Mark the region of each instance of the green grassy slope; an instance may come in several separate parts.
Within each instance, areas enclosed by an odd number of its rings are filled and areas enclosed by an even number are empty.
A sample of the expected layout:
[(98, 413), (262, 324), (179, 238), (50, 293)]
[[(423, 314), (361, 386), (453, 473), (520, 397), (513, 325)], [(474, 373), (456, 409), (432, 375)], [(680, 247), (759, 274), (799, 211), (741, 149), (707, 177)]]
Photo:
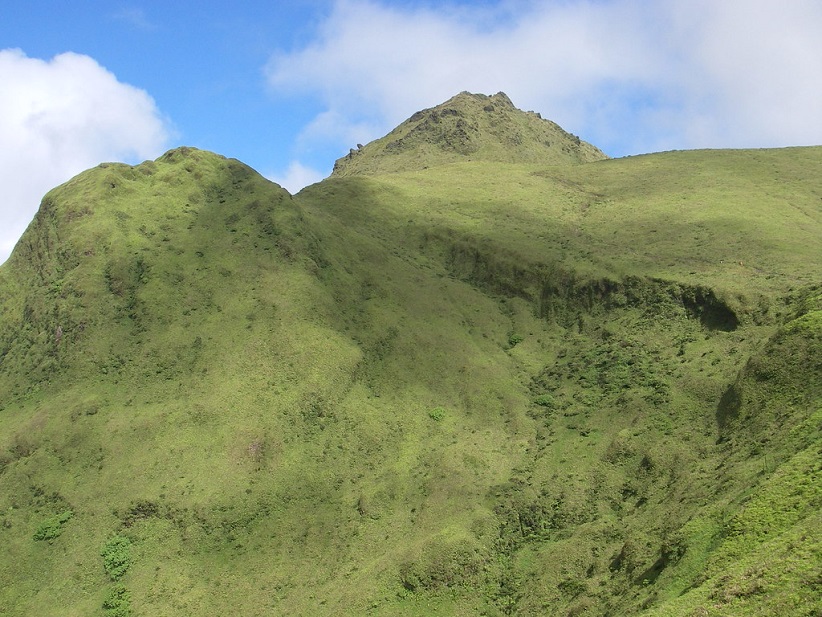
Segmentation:
[[(819, 611), (822, 372), (820, 364), (820, 148), (670, 153), (581, 164), (533, 161), (531, 138), (512, 160), (500, 160), (500, 135), (482, 129), (476, 150), (455, 158), (415, 147), (391, 157), (372, 143), (351, 167), (293, 197), (237, 161), (184, 147), (140, 166), (102, 165), (47, 194), (40, 212), (0, 274), (0, 604), (7, 615), (163, 615), (237, 613), (253, 615), (611, 615), (808, 615)], [(450, 132), (416, 132), (425, 144), (443, 144)], [(479, 123), (492, 111), (465, 109)]]
[[(469, 162), (416, 172), (325, 181), (298, 196), (314, 229), (334, 229), (322, 246), (355, 233), (379, 241), (387, 252), (447, 280), (465, 282), (500, 302), (499, 312), (510, 320), (501, 344), (511, 359), (511, 389), (525, 392), (525, 406), (514, 409), (511, 425), (526, 427), (530, 438), (522, 457), (514, 461), (506, 482), (490, 486), (486, 496), (500, 529), (483, 589), (497, 611), (521, 614), (634, 614), (671, 601), (692, 588), (709, 589), (705, 577), (730, 561), (721, 557), (728, 527), (753, 495), (768, 501), (770, 491), (800, 491), (801, 525), (813, 527), (819, 496), (796, 487), (796, 464), (805, 473), (818, 473), (820, 438), (817, 412), (822, 401), (818, 340), (798, 334), (777, 355), (793, 363), (782, 371), (796, 380), (790, 394), (775, 380), (759, 395), (790, 422), (764, 424), (753, 409), (747, 422), (728, 425), (724, 418), (729, 395), (750, 381), (750, 365), (771, 362), (773, 342), (812, 317), (820, 281), (818, 181), (814, 174), (822, 149), (801, 150), (674, 153), (571, 167), (536, 168), (530, 165)], [(793, 576), (790, 566), (772, 568), (771, 597), (799, 595), (793, 614), (803, 614), (815, 602), (814, 577), (820, 572), (819, 545), (804, 531), (807, 554), (801, 559), (805, 578)], [(414, 599), (460, 588), (476, 593), (477, 581), (443, 585), (422, 556), (407, 596)], [(764, 185), (773, 166), (805, 179), (797, 186)], [(385, 283), (385, 262), (359, 259), (360, 269), (374, 268), (368, 279)], [(690, 609), (733, 615), (741, 608), (709, 601)], [(408, 369), (428, 363), (414, 345), (400, 352), (415, 358)], [(751, 612), (768, 613), (774, 606), (753, 599)], [(723, 174), (735, 189), (717, 198)], [(432, 290), (416, 287), (413, 294), (430, 298)], [(764, 552), (751, 561), (764, 568)], [(469, 315), (463, 326), (477, 330)], [(744, 228), (744, 242), (734, 234)]]

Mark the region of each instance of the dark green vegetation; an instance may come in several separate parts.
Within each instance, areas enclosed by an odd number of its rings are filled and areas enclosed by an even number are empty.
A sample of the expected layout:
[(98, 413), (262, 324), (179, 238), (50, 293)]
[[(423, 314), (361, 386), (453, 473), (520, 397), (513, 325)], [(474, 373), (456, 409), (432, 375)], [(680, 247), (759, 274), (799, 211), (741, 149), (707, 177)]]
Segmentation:
[(101, 164), (51, 192), (0, 275), (0, 613), (11, 615), (636, 615), (817, 615), (822, 608), (822, 495), (822, 148), (667, 153), (609, 161), (585, 143), (557, 131), (559, 151), (541, 158), (536, 116), (515, 111), (504, 99), (462, 94), (340, 162), (331, 178), (292, 196), (237, 161), (184, 147), (137, 166)]

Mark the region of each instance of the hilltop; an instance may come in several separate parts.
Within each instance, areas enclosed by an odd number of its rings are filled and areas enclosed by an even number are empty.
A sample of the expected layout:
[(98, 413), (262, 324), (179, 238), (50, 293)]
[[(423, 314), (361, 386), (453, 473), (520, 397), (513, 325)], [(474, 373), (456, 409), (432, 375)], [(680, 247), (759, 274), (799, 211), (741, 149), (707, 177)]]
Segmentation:
[(507, 95), (501, 92), (491, 96), (463, 92), (435, 107), (419, 111), (384, 137), (350, 151), (348, 155), (336, 161), (332, 176), (339, 177), (357, 174), (373, 174), (415, 170), (457, 161), (478, 160), (491, 162), (555, 164), (589, 162), (607, 158), (600, 150), (533, 112), (524, 112), (516, 108)]
[(103, 163), (51, 191), (0, 274), (0, 602), (6, 615), (199, 615), (229, 612), (272, 615), (806, 615), (819, 613), (822, 575), (822, 266), (819, 256), (822, 148), (675, 152), (612, 160), (544, 119), (515, 109), (506, 97), (463, 94), (422, 113), (340, 163), (331, 177), (292, 196), (239, 161), (184, 146), (137, 166)]

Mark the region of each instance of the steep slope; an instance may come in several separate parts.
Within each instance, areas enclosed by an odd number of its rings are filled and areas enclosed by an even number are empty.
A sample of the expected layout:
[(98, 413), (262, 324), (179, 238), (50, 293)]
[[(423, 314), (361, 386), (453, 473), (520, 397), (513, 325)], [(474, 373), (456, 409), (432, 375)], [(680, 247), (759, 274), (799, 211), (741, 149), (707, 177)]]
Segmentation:
[[(716, 410), (721, 442), (728, 445), (719, 476), (719, 486), (744, 479), (751, 488), (743, 493), (739, 506), (733, 509), (722, 503), (711, 504), (684, 526), (683, 531), (697, 537), (713, 527), (715, 534), (698, 578), (682, 595), (648, 614), (657, 615), (729, 614), (739, 615), (818, 614), (822, 607), (822, 439), (822, 296), (818, 287), (800, 300), (796, 315), (754, 353), (721, 398)], [(721, 527), (711, 518), (726, 516)]]
[[(299, 215), (287, 192), (267, 182), (244, 164), (190, 148), (179, 148), (155, 161), (132, 167), (120, 164), (103, 164), (47, 194), (31, 226), (19, 242), (3, 272), (6, 283), (16, 288), (19, 294), (3, 297), (2, 378), (11, 394), (21, 394), (60, 375), (80, 378), (122, 368), (119, 357), (148, 366), (177, 364), (174, 353), (192, 345), (199, 320), (190, 322), (192, 314), (208, 314), (216, 321), (240, 319), (233, 309), (253, 294), (260, 259), (287, 264), (297, 252), (297, 241)], [(22, 365), (10, 364), (12, 358), (23, 359)], [(225, 280), (216, 286), (215, 274)]]
[[(184, 147), (138, 166), (101, 165), (48, 194), (37, 216), (2, 271), (2, 411), (0, 415), (3, 558), (0, 567), (0, 604), (10, 614), (95, 614), (124, 580), (137, 613), (210, 612), (221, 604), (195, 602), (233, 562), (221, 549), (240, 550), (234, 527), (263, 508), (293, 511), (273, 518), (264, 536), (302, 534), (298, 520), (306, 521), (301, 499), (310, 493), (303, 474), (318, 467), (316, 446), (283, 446), (283, 441), (305, 442), (301, 426), (315, 421), (318, 401), (337, 398), (338, 379), (357, 364), (358, 349), (322, 324), (332, 305), (316, 281), (316, 250), (288, 194), (239, 162)], [(124, 537), (133, 545), (134, 564), (126, 579), (105, 568), (115, 550), (100, 554), (107, 542)], [(278, 470), (263, 493), (253, 495), (251, 485), (269, 464)], [(316, 472), (315, 489), (328, 499), (337, 489)], [(289, 495), (283, 506), (275, 493), (281, 490)], [(167, 588), (158, 599), (150, 590)]]
[(543, 119), (537, 113), (518, 110), (503, 92), (490, 96), (462, 92), (436, 107), (419, 111), (384, 137), (350, 151), (348, 155), (336, 161), (332, 175), (340, 177), (358, 174), (375, 174), (414, 170), (464, 160), (477, 160), (499, 162), (536, 163), (546, 165), (595, 161), (608, 158), (595, 147), (566, 132), (554, 123)]
[[(0, 600), (7, 615), (241, 614), (290, 615), (633, 615), (805, 615), (818, 613), (822, 572), (819, 488), (822, 398), (820, 375), (820, 149), (671, 153), (580, 164), (581, 151), (548, 161), (499, 144), (536, 117), (507, 109), (502, 96), (459, 95), (387, 140), (408, 139), (392, 151), (374, 142), (330, 178), (292, 197), (239, 162), (185, 147), (138, 166), (104, 164), (52, 191), (0, 275)], [(459, 119), (479, 128), (472, 154), (450, 151)], [(502, 108), (497, 135), (486, 123)]]
[[(529, 405), (511, 411), (532, 436), (525, 453), (514, 461), (508, 480), (487, 490), (500, 532), (491, 552), (503, 567), (485, 578), (487, 593), (499, 611), (512, 614), (636, 614), (660, 604), (659, 613), (768, 614), (777, 606), (800, 616), (816, 606), (815, 578), (822, 570), (819, 543), (808, 539), (818, 527), (819, 494), (807, 480), (819, 473), (821, 395), (818, 340), (798, 326), (814, 318), (822, 278), (818, 167), (822, 148), (792, 150), (676, 153), (566, 167), (469, 162), (377, 177), (333, 178), (298, 195), (312, 229), (337, 230), (321, 237), (324, 245), (362, 234), (382, 244), (386, 252), (468, 284), (497, 300), (510, 325), (503, 343), (513, 363), (512, 375), (525, 390)], [(399, 572), (407, 591), (402, 606), (442, 599), (443, 589), (473, 589), (477, 582), (441, 574), (443, 558), (422, 554)], [(731, 424), (725, 417), (737, 383), (759, 383), (759, 404), (747, 403), (747, 420)], [(773, 365), (775, 354), (790, 361), (779, 373), (794, 386), (751, 376), (751, 365)], [(740, 544), (751, 549), (745, 567), (733, 576), (721, 576)], [(756, 592), (738, 591), (741, 577), (769, 570)], [(781, 539), (767, 546), (763, 532), (746, 533), (755, 520), (760, 527), (778, 529)], [(806, 537), (803, 555), (795, 559), (781, 542), (793, 542)], [(766, 421), (756, 408), (767, 401), (780, 422)], [(408, 367), (426, 364), (412, 345), (395, 352), (417, 358)], [(786, 494), (786, 515), (764, 513)], [(385, 280), (383, 264), (370, 265), (372, 281)], [(421, 280), (414, 293), (430, 298)], [(476, 319), (468, 314), (464, 325), (476, 330)], [(775, 341), (790, 341), (776, 353)], [(382, 366), (398, 358), (386, 353)]]

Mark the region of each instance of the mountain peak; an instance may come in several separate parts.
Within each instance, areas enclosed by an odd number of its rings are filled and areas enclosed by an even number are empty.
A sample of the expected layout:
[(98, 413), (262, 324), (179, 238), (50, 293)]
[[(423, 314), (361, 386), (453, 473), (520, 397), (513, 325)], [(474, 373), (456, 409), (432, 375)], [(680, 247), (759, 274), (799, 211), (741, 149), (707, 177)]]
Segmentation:
[[(503, 92), (499, 92), (494, 95), (487, 95), (480, 93), (473, 93), (466, 91), (462, 91), (437, 107), (440, 108), (451, 107), (461, 105), (482, 104), (483, 106), (492, 105), (490, 106), (498, 105), (516, 110), (516, 108), (510, 98)], [(423, 113), (430, 110), (424, 110), (416, 113)]]
[(503, 91), (493, 95), (477, 94), (463, 91), (438, 106), (418, 111), (387, 135), (364, 146), (359, 145), (345, 156), (337, 160), (332, 175), (339, 176), (387, 173), (412, 170), (464, 160), (479, 160), (500, 162), (556, 164), (589, 162), (608, 158), (600, 150), (565, 131), (555, 123), (543, 119), (538, 113), (521, 111)]

